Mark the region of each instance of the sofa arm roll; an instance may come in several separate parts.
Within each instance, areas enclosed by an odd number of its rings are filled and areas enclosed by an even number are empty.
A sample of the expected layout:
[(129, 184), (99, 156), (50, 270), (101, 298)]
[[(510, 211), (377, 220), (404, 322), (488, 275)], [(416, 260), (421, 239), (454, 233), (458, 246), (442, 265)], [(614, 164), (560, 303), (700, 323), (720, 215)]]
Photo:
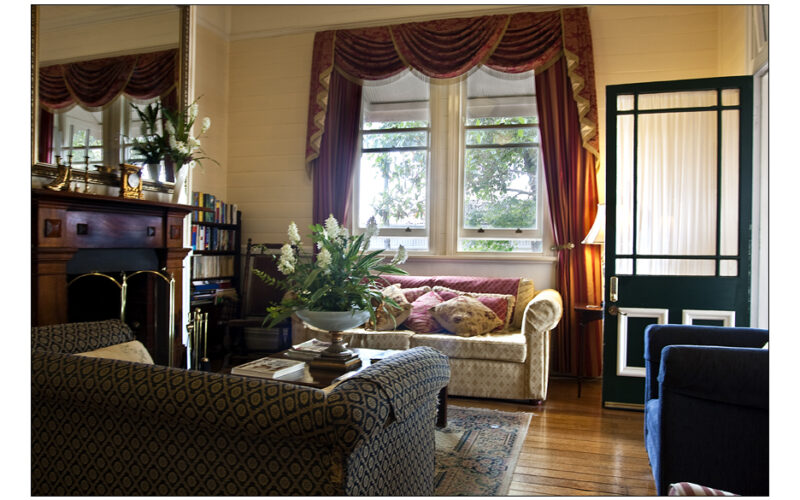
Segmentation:
[(769, 406), (769, 351), (765, 349), (710, 346), (697, 346), (676, 345), (663, 348), (658, 379), (660, 388), (658, 397), (663, 398), (672, 393), (722, 403), (767, 410)]
[(450, 373), (448, 357), (429, 347), (417, 347), (396, 354), (368, 367), (335, 387), (328, 396), (328, 418), (334, 426), (335, 440), (352, 449), (360, 441), (369, 437), (394, 419), (402, 421), (408, 418), (422, 406), (435, 401), (439, 391), (449, 383)]
[(104, 414), (112, 411), (123, 418), (151, 422), (167, 421), (210, 435), (229, 433), (246, 434), (262, 438), (271, 436), (278, 439), (305, 439), (317, 437), (322, 441), (326, 440), (324, 405), (325, 393), (321, 390), (278, 382), (105, 359), (36, 351), (32, 355), (31, 406), (51, 405), (92, 414)]
[(94, 350), (134, 340), (133, 332), (128, 325), (117, 319), (99, 321), (67, 323), (35, 327), (31, 328), (31, 349), (72, 354)]
[(542, 332), (549, 331), (555, 328), (563, 315), (563, 305), (562, 298), (558, 291), (551, 289), (545, 289), (537, 292), (525, 308), (523, 323), (525, 332)]

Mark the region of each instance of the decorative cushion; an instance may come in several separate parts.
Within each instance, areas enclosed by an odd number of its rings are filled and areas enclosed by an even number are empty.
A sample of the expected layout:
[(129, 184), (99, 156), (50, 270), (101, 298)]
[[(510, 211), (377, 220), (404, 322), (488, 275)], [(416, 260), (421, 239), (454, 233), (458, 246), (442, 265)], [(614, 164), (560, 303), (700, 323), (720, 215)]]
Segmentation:
[(512, 318), (515, 301), (514, 295), (487, 293), (466, 292), (439, 286), (433, 288), (444, 300), (449, 300), (459, 296), (468, 296), (474, 298), (493, 311), (502, 322), (498, 330), (502, 330), (507, 329)]
[(443, 300), (435, 291), (429, 291), (421, 296), (412, 303), (412, 309), (409, 317), (404, 324), (407, 328), (417, 333), (428, 333), (441, 331), (442, 327), (430, 313), (431, 308), (443, 302)]
[[(406, 299), (409, 303), (413, 303), (415, 301), (420, 297), (426, 293), (432, 291), (431, 287), (427, 286), (421, 286), (423, 287), (409, 288), (402, 288), (401, 291), (404, 295)], [(400, 286), (399, 284), (396, 286)]]
[(517, 328), (521, 328), (526, 306), (533, 298), (535, 294), (534, 284), (532, 280), (522, 278), (524, 279), (520, 280), (516, 297), (516, 302), (511, 325)]
[(392, 285), (384, 288), (381, 292), (382, 296), (393, 300), (398, 304), (398, 308), (384, 301), (375, 309), (376, 319), (374, 327), (373, 327), (371, 319), (368, 323), (368, 328), (379, 331), (395, 330), (407, 319), (411, 312), (412, 305), (406, 298), (399, 285)]
[(679, 483), (673, 483), (669, 485), (668, 496), (740, 496), (733, 493), (687, 482), (681, 482)]
[(86, 352), (75, 354), (80, 356), (118, 360), (148, 364), (154, 364), (152, 359), (149, 353), (143, 344), (136, 340), (118, 344)]
[(487, 333), (503, 325), (503, 321), (488, 307), (475, 298), (465, 295), (459, 295), (431, 308), (431, 316), (447, 330), (461, 336), (470, 337)]

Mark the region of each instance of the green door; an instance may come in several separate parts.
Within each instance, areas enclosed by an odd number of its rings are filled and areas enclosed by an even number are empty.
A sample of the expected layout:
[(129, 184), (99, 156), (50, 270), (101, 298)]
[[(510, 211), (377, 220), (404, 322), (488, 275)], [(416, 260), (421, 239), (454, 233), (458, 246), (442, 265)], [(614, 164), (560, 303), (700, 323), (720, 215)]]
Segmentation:
[(728, 77), (710, 79), (607, 86), (607, 235), (605, 253), (605, 292), (603, 382), (602, 397), (604, 407), (642, 409), (644, 392), (644, 328), (651, 323), (673, 323), (736, 326), (749, 326), (752, 157), (752, 77)]

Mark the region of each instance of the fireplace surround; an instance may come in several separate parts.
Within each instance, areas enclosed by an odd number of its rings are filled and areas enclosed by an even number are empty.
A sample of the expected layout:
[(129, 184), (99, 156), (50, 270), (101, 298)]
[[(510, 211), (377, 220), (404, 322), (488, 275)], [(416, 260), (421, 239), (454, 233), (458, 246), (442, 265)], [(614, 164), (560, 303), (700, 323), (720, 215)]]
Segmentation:
[[(142, 200), (40, 189), (32, 189), (32, 301), (32, 326), (64, 323), (87, 312), (85, 303), (76, 311), (78, 291), (67, 285), (75, 276), (96, 271), (111, 274), (131, 273), (144, 270), (161, 271), (175, 280), (173, 308), (157, 277), (147, 277), (135, 295), (129, 294), (129, 302), (140, 302), (128, 317), (137, 318), (137, 335), (151, 353), (156, 363), (170, 365), (168, 351), (172, 351), (172, 366), (185, 366), (186, 350), (181, 340), (183, 261), (190, 249), (184, 247), (184, 217), (192, 211), (192, 206)], [(176, 330), (171, 350), (167, 339), (169, 316), (165, 311), (171, 311)]]

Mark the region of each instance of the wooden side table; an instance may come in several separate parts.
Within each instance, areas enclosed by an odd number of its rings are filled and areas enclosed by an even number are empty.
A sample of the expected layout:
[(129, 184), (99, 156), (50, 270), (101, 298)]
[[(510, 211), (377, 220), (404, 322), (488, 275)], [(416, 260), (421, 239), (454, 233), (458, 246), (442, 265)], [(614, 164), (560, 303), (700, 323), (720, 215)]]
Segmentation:
[(602, 320), (603, 316), (603, 305), (583, 304), (578, 304), (574, 306), (578, 322), (578, 346), (579, 358), (577, 374), (578, 398), (581, 396), (581, 381), (583, 374), (583, 368), (586, 355), (586, 334), (587, 326), (594, 321)]

